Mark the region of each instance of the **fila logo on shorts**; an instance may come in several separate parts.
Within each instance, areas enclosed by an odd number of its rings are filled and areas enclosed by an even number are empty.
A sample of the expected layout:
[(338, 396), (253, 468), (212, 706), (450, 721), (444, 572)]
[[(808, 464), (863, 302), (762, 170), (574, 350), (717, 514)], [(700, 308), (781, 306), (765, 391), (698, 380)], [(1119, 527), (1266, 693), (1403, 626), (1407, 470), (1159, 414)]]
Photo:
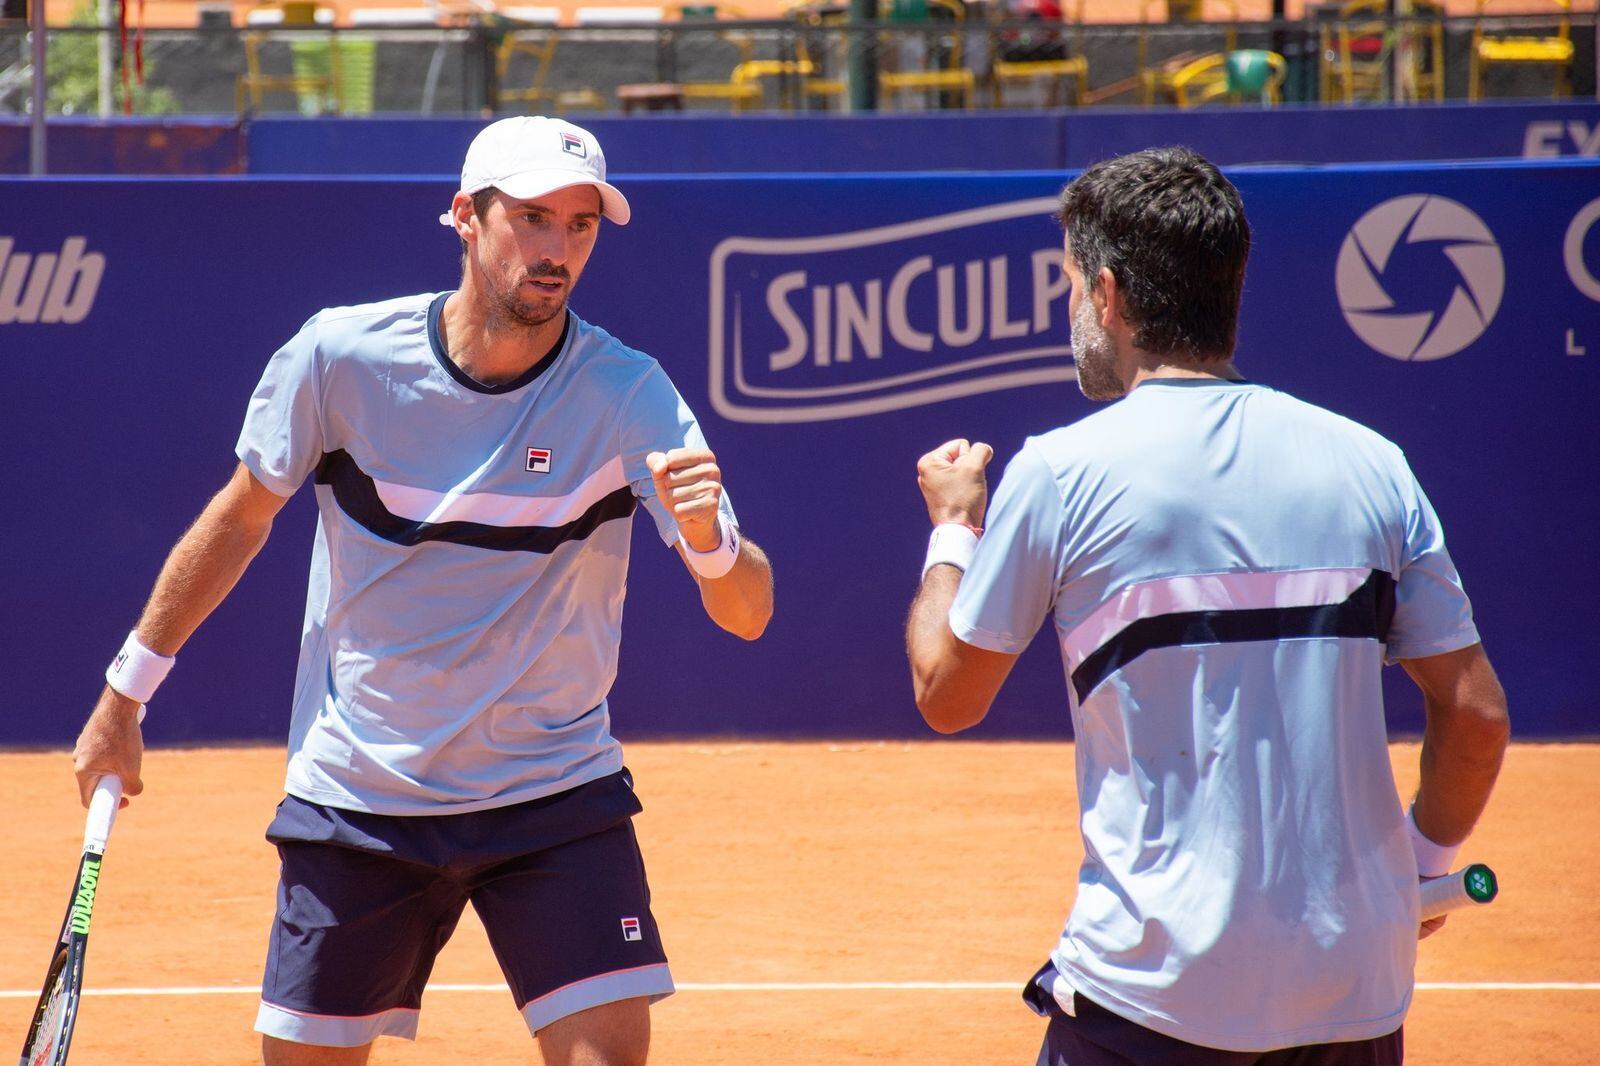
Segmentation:
[(582, 138), (576, 135), (563, 132), (560, 136), (563, 151), (581, 158), (587, 158), (586, 145)]
[(551, 470), (551, 449), (529, 447), (527, 450), (526, 467), (527, 472), (546, 473)]
[(623, 917), (621, 921), (622, 932), (624, 941), (642, 941), (642, 934), (639, 917)]

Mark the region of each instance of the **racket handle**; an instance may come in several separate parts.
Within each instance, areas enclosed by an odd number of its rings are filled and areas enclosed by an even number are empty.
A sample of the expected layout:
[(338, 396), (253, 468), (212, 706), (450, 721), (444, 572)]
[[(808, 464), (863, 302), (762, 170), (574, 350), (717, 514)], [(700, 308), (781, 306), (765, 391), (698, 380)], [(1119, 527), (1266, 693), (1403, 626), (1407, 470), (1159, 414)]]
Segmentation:
[(84, 850), (103, 855), (117, 813), (122, 795), (123, 785), (121, 778), (113, 773), (98, 778), (90, 804), (85, 831)]
[(1490, 867), (1484, 864), (1473, 864), (1446, 876), (1423, 882), (1419, 886), (1421, 920), (1425, 921), (1442, 916), (1454, 910), (1487, 904), (1496, 898), (1499, 888), (1496, 876)]

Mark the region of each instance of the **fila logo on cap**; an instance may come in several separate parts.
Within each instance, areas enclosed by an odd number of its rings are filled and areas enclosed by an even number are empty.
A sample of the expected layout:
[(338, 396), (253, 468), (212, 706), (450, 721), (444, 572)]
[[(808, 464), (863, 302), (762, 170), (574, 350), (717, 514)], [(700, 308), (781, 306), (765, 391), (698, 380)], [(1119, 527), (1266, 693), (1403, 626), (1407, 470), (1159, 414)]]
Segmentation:
[(551, 468), (551, 449), (528, 447), (526, 457), (526, 468), (527, 472), (544, 473), (549, 472)]
[(563, 151), (581, 158), (587, 158), (586, 146), (582, 138), (571, 133), (561, 132), (560, 137)]
[(635, 917), (623, 917), (621, 923), (624, 941), (642, 941), (642, 933), (639, 919)]

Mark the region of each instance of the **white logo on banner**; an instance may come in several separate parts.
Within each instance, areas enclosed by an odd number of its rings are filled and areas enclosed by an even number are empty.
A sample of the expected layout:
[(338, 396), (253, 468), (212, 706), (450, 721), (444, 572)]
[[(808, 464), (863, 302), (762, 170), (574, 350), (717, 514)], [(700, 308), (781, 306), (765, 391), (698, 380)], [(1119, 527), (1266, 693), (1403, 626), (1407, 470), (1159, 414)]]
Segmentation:
[(46, 323), (77, 324), (90, 313), (106, 264), (105, 256), (96, 252), (86, 252), (87, 240), (80, 235), (66, 238), (60, 253), (32, 254), (14, 251), (14, 238), (0, 236), (0, 325)]
[[(1339, 301), (1349, 327), (1374, 350), (1402, 361), (1438, 360), (1461, 351), (1483, 335), (1498, 311), (1505, 285), (1504, 263), (1493, 234), (1478, 216), (1459, 202), (1435, 195), (1408, 195), (1389, 200), (1366, 212), (1347, 235), (1336, 262), (1336, 283)], [(1397, 248), (1424, 243), (1436, 244), (1457, 272), (1457, 281), (1443, 307), (1402, 307), (1392, 294), (1392, 288), (1404, 286), (1405, 278), (1389, 278), (1385, 273)]]
[(1591, 128), (1581, 120), (1563, 121), (1540, 121), (1530, 122), (1525, 129), (1523, 156), (1531, 158), (1559, 157), (1565, 155), (1568, 143), (1574, 150), (1573, 154), (1581, 156), (1600, 156), (1600, 122)]
[(1057, 201), (1047, 198), (1013, 202), (848, 233), (792, 238), (731, 237), (717, 244), (710, 261), (710, 390), (714, 410), (729, 420), (759, 423), (792, 423), (856, 417), (1016, 387), (1072, 380), (1065, 306), (1069, 285), (1062, 271), (1059, 230), (1047, 220)]
[(1571, 222), (1565, 236), (1563, 252), (1564, 262), (1570, 278), (1575, 287), (1591, 300), (1600, 301), (1600, 278), (1589, 268), (1584, 258), (1584, 245), (1590, 231), (1600, 219), (1600, 199), (1595, 199), (1581, 209)]

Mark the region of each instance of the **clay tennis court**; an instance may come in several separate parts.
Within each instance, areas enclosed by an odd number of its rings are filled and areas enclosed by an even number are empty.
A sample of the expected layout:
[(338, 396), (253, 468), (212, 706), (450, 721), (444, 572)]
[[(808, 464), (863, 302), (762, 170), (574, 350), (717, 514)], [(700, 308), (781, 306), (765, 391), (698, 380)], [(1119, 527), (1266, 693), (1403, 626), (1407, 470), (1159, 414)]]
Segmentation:
[[(1018, 986), (1049, 951), (1069, 904), (1078, 857), (1071, 744), (932, 741), (911, 743), (633, 743), (627, 749), (646, 811), (638, 820), (666, 944), (682, 991), (656, 1009), (653, 1064), (1032, 1063), (1043, 1025), (1019, 1001)], [(281, 793), (282, 751), (273, 747), (148, 752), (144, 771), (149, 793), (123, 814), (111, 841), (96, 909), (86, 976), (89, 993), (74, 1042), (73, 1063), (218, 1065), (256, 1062), (255, 993), (273, 902), (277, 860), (261, 834)], [(1406, 1027), (1410, 1064), (1577, 1066), (1600, 1058), (1600, 787), (1600, 744), (1514, 745), (1489, 812), (1461, 858), (1491, 862), (1501, 875), (1502, 897), (1488, 910), (1454, 917), (1444, 932), (1422, 944), (1416, 1001)], [(8, 858), (0, 884), (0, 1037), (19, 1047), (75, 869), (83, 829), (65, 753), (0, 754), (7, 803), (0, 844)], [(539, 1060), (504, 987), (496, 967), (470, 909), (435, 971), (415, 1044), (383, 1039), (371, 1061), (388, 1066), (465, 1062), (486, 1066)], [(1397, 743), (1392, 752), (1401, 791), (1415, 787), (1417, 745)]]

